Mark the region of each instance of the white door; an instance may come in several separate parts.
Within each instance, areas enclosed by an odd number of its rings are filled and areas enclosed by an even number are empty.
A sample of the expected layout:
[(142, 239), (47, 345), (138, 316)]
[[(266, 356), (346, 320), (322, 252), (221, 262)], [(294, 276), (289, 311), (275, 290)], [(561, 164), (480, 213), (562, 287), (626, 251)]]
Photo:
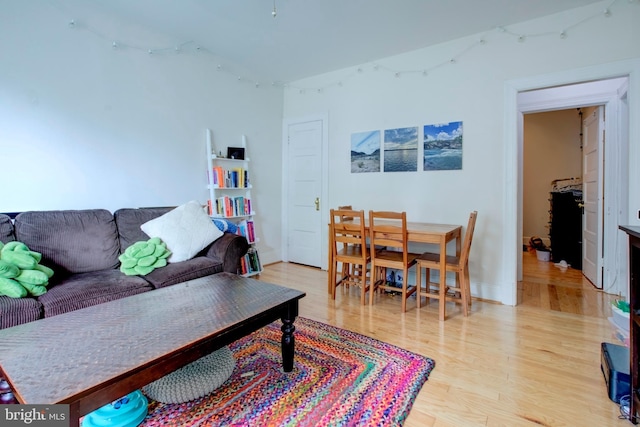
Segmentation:
[(288, 168), (289, 172), (288, 181), (287, 232), (288, 238), (287, 245), (288, 261), (316, 267), (322, 267), (322, 218), (321, 211), (323, 207), (321, 198), (322, 192), (322, 158), (323, 124), (322, 120), (307, 121), (289, 124), (287, 129), (288, 147)]
[(582, 269), (584, 276), (598, 288), (602, 288), (602, 269), (603, 213), (603, 187), (602, 183), (604, 142), (604, 120), (603, 107), (597, 107), (595, 111), (583, 121), (583, 201), (584, 205), (583, 212), (583, 237), (582, 250), (583, 256)]

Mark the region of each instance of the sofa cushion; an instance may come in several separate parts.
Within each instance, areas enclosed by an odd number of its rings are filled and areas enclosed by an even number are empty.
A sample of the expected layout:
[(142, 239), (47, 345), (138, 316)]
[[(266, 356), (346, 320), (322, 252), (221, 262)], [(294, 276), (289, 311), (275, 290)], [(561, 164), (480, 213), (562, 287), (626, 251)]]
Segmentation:
[(6, 328), (33, 321), (37, 320), (43, 316), (43, 307), (40, 302), (33, 298), (23, 298), (17, 299), (4, 296), (0, 296), (0, 329)]
[(99, 209), (89, 210), (37, 211), (20, 213), (15, 219), (15, 233), (17, 240), (24, 242), (30, 249), (42, 254), (42, 264), (52, 268), (56, 274), (75, 273), (82, 273), (107, 269), (115, 269), (119, 264), (119, 244), (117, 230), (112, 214), (108, 210)]
[(14, 227), (12, 222), (9, 216), (5, 214), (0, 214), (0, 242), (6, 243), (10, 241), (15, 241), (14, 231)]
[(57, 282), (48, 288), (48, 292), (38, 298), (44, 309), (44, 316), (48, 317), (110, 301), (145, 292), (154, 289), (147, 281), (138, 276), (126, 276), (117, 269), (110, 269), (94, 272), (73, 274)]
[(172, 210), (174, 207), (155, 207), (153, 208), (124, 208), (115, 211), (113, 215), (116, 223), (120, 241), (120, 248), (122, 253), (131, 245), (139, 241), (147, 241), (150, 237), (139, 227), (144, 223), (156, 218)]
[(142, 224), (141, 229), (151, 237), (157, 237), (167, 244), (167, 248), (173, 253), (167, 260), (171, 263), (184, 261), (192, 258), (198, 253), (224, 234), (216, 227), (198, 202), (191, 201), (174, 209), (159, 217)]
[(200, 256), (183, 262), (175, 263), (171, 263), (164, 267), (156, 269), (143, 277), (152, 284), (154, 288), (159, 288), (194, 279), (213, 274), (219, 273), (223, 271), (223, 263), (208, 257)]

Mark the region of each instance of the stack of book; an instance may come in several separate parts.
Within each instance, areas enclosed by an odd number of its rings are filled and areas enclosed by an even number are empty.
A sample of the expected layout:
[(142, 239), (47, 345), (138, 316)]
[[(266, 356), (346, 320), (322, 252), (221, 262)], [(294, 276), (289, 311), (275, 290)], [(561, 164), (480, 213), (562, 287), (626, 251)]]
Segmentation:
[(249, 188), (248, 171), (242, 168), (225, 169), (220, 166), (214, 166), (212, 175), (214, 188)]
[(243, 220), (237, 224), (238, 230), (237, 234), (245, 237), (250, 244), (256, 243), (255, 237), (254, 224), (252, 220)]
[(245, 256), (241, 259), (241, 263), (240, 274), (245, 275), (245, 274), (260, 273), (262, 269), (260, 261), (257, 250), (253, 247), (251, 247)]
[(215, 201), (215, 205), (209, 200), (209, 213), (211, 216), (228, 217), (236, 217), (252, 215), (253, 213), (251, 209), (251, 202), (250, 198), (242, 196), (232, 197), (226, 195), (220, 197)]

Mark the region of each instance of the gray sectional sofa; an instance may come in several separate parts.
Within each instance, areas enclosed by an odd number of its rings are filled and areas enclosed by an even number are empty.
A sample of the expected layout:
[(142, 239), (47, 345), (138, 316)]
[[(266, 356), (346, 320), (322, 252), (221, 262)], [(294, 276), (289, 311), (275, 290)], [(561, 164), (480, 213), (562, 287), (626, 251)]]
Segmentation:
[(8, 215), (0, 213), (0, 242), (16, 241), (24, 242), (32, 250), (42, 254), (41, 264), (53, 269), (54, 274), (49, 283), (46, 293), (38, 297), (12, 298), (0, 295), (0, 329), (133, 295), (200, 277), (223, 272), (237, 273), (240, 259), (248, 251), (248, 242), (244, 237), (229, 233), (225, 233), (193, 258), (179, 262), (171, 263), (144, 276), (126, 275), (120, 271), (119, 255), (129, 246), (139, 241), (145, 241), (150, 238), (141, 230), (140, 225), (167, 212), (173, 208), (137, 208), (116, 210), (113, 214), (105, 209), (80, 210), (40, 211), (21, 212), (13, 219)]

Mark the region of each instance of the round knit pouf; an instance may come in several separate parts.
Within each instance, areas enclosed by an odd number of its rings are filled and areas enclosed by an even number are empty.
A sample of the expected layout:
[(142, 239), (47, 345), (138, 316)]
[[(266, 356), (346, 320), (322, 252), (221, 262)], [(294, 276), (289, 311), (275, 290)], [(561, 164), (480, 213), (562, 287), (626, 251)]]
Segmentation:
[(226, 346), (185, 366), (143, 387), (142, 391), (150, 398), (161, 403), (183, 403), (207, 395), (224, 383), (231, 375), (235, 367), (235, 360), (230, 349)]

